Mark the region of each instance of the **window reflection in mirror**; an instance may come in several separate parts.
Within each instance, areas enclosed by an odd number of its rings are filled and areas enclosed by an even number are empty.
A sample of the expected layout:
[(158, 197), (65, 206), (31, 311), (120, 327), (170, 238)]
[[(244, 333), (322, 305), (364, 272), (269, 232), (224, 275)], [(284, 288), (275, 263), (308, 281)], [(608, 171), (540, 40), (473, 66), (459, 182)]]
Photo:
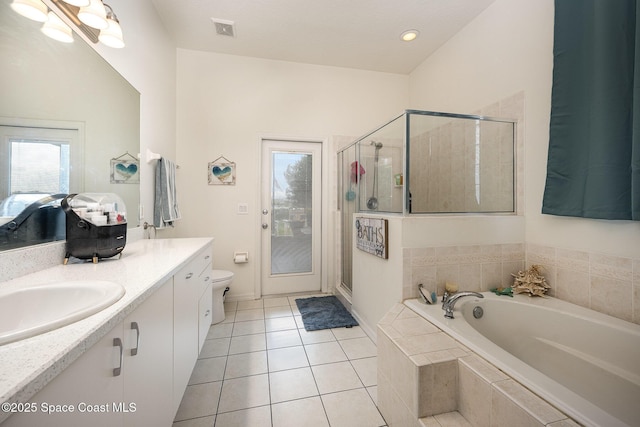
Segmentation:
[[(60, 43), (45, 36), (40, 30), (41, 24), (18, 15), (10, 8), (11, 0), (0, 0), (0, 108), (0, 127), (77, 130), (77, 150), (73, 137), (56, 135), (27, 135), (8, 132), (0, 137), (0, 203), (10, 195), (33, 193), (32, 198), (40, 193), (51, 194), (57, 190), (63, 193), (96, 192), (115, 193), (123, 199), (128, 212), (138, 212), (140, 196), (138, 184), (111, 183), (111, 160), (125, 153), (139, 154), (140, 122), (140, 94), (92, 48), (78, 36), (74, 36), (74, 43)], [(35, 158), (36, 154), (27, 154), (19, 162), (13, 157), (16, 149), (21, 151), (35, 140), (41, 149), (61, 150), (44, 157), (54, 160), (51, 169), (56, 169), (55, 162), (62, 160), (57, 174), (46, 178), (47, 184), (56, 184), (54, 188), (32, 186), (30, 177), (21, 184), (16, 184), (14, 173), (24, 166), (23, 171), (40, 175), (48, 166)], [(69, 141), (68, 191), (64, 191), (64, 185), (57, 187), (65, 179), (64, 163), (65, 141)], [(138, 217), (134, 214), (127, 221), (128, 227), (138, 227)], [(0, 251), (9, 249), (0, 243)]]

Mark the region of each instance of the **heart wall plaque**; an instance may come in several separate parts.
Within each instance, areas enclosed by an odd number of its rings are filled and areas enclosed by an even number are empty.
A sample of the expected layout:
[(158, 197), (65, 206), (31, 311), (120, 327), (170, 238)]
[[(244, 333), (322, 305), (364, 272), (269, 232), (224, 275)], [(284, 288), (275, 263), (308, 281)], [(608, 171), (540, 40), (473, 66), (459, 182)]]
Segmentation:
[(111, 183), (130, 184), (139, 184), (139, 160), (133, 160), (117, 158), (111, 160), (111, 166), (110, 181)]
[(236, 175), (236, 164), (223, 157), (221, 157), (211, 162), (208, 163), (208, 185), (235, 185)]

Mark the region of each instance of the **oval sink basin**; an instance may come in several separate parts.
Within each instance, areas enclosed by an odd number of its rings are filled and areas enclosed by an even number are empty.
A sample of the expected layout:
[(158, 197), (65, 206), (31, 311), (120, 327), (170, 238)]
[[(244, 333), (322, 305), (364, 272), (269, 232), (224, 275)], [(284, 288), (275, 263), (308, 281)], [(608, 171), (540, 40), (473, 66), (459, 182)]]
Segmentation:
[(115, 282), (90, 280), (79, 280), (52, 283), (44, 285), (0, 291), (0, 345), (30, 337), (55, 329), (85, 318), (100, 311), (118, 301), (125, 293), (125, 288)]

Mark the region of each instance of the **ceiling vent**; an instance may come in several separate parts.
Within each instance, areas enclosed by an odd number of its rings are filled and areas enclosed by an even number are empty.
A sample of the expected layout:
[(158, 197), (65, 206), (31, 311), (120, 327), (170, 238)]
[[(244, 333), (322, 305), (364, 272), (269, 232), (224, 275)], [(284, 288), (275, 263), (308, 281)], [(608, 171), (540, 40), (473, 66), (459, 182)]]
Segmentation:
[(226, 36), (235, 37), (234, 21), (221, 20), (215, 18), (211, 18), (214, 24), (216, 29), (216, 33), (219, 35)]

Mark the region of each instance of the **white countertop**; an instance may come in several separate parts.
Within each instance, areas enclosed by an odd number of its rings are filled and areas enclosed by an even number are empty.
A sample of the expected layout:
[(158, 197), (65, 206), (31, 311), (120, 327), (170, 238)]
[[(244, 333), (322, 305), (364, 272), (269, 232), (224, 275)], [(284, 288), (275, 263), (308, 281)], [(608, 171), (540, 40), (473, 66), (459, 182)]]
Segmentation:
[[(0, 289), (9, 289), (72, 280), (109, 280), (123, 285), (127, 291), (119, 301), (99, 312), (75, 323), (37, 336), (0, 346), (0, 402), (26, 402), (56, 376), (133, 311), (167, 279), (171, 277), (200, 251), (214, 240), (210, 238), (140, 240), (127, 244), (120, 259), (116, 258), (101, 260), (96, 264), (89, 262), (76, 262), (58, 266), (0, 283)], [(0, 423), (10, 414), (0, 411)]]

